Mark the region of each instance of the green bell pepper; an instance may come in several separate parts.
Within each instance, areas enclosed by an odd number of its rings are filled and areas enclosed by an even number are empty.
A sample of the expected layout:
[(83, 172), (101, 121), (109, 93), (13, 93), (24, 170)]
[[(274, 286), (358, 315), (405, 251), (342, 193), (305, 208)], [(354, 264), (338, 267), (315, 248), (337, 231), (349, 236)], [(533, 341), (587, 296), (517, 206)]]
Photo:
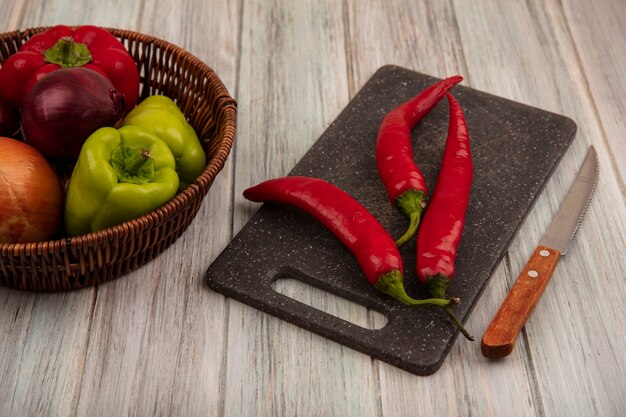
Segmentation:
[(175, 168), (175, 159), (167, 144), (146, 129), (138, 126), (126, 126), (119, 129), (107, 127), (98, 129), (84, 143), (71, 177), (66, 197), (65, 212), (65, 226), (70, 237), (96, 231), (136, 218), (157, 208), (175, 196), (179, 185), (179, 180)]
[(172, 100), (165, 96), (155, 95), (145, 99), (124, 118), (122, 126), (131, 125), (141, 126), (151, 131), (168, 145), (176, 160), (176, 169), (180, 180), (179, 191), (181, 191), (194, 181), (206, 167), (206, 157), (201, 144), (192, 126), (188, 123), (183, 114)]

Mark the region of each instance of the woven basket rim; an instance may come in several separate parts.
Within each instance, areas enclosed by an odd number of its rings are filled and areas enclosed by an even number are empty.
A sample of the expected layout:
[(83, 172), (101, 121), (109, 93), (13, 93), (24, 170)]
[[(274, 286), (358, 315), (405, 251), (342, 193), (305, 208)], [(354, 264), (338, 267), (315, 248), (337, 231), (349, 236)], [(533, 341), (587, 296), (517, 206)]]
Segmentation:
[[(202, 198), (208, 191), (213, 181), (224, 165), (233, 145), (236, 128), (236, 116), (237, 102), (229, 93), (222, 81), (211, 67), (185, 49), (163, 39), (132, 30), (106, 27), (100, 27), (111, 33), (119, 39), (130, 36), (141, 36), (144, 43), (151, 43), (163, 49), (167, 49), (181, 54), (204, 73), (214, 75), (213, 80), (219, 90), (218, 99), (224, 111), (224, 128), (233, 132), (225, 140), (221, 140), (215, 152), (200, 175), (188, 187), (161, 206), (141, 216), (96, 232), (89, 233), (73, 237), (65, 237), (46, 241), (22, 243), (0, 243), (0, 254), (13, 253), (17, 255), (21, 253), (50, 253), (56, 248), (68, 248), (87, 245), (91, 246), (108, 241), (111, 235), (126, 235), (131, 228), (132, 223), (143, 223), (147, 226), (139, 229), (147, 229), (173, 213), (177, 208), (197, 198)], [(44, 31), (54, 26), (44, 26), (16, 30), (8, 32), (0, 33), (0, 37), (17, 36), (24, 38)], [(72, 29), (78, 26), (66, 25)]]

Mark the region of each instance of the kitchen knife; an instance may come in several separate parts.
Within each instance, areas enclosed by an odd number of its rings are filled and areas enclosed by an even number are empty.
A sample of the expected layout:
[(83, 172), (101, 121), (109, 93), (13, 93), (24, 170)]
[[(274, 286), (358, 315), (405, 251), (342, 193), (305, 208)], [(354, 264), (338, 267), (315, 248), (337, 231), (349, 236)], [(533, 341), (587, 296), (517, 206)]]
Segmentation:
[(597, 184), (599, 167), (595, 150), (592, 145), (588, 151), (578, 174), (544, 235), (491, 322), (482, 339), (481, 349), (484, 356), (491, 359), (503, 358), (512, 352), (519, 333), (532, 312), (544, 290), (561, 256), (565, 255), (583, 218)]

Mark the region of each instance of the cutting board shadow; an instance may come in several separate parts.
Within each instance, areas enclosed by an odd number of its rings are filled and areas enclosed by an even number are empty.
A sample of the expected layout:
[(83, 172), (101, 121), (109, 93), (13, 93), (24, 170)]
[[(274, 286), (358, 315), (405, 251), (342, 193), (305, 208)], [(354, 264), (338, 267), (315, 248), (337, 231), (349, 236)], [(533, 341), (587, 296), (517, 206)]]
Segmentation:
[[(266, 205), (262, 206), (208, 269), (206, 276), (209, 287), (218, 292), (417, 375), (430, 375), (439, 369), (458, 334), (441, 310), (407, 307), (373, 289), (365, 280), (353, 256), (335, 237), (313, 218), (294, 209)], [(475, 171), (467, 217), (456, 264), (456, 275), (447, 293), (463, 300), (454, 312), (465, 321), (534, 202), (575, 136), (576, 124), (569, 118), (458, 85), (451, 91), (465, 112), (470, 135)], [(401, 236), (407, 224), (406, 218), (389, 203), (377, 172), (374, 152), (378, 126), (386, 112), (412, 97), (438, 79), (395, 66), (384, 66), (376, 72), (289, 174), (322, 178), (345, 190), (369, 210), (394, 237)], [(348, 322), (279, 293), (272, 288), (272, 282), (281, 278), (297, 279), (377, 311), (388, 319), (387, 325), (379, 329), (369, 329)], [(416, 162), (424, 174), (429, 190), (434, 188), (445, 144), (448, 124), (448, 105), (444, 99), (412, 132), (412, 141)], [(406, 274), (405, 282), (409, 295), (426, 299), (427, 293), (418, 285), (415, 269), (415, 241), (401, 248)]]

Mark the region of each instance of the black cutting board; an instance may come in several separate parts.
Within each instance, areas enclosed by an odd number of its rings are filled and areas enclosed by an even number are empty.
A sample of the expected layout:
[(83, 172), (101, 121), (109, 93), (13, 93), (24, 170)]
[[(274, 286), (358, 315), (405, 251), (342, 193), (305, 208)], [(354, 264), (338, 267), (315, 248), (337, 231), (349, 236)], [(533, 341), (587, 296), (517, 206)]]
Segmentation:
[[(376, 291), (367, 283), (351, 253), (323, 226), (307, 214), (283, 206), (277, 207), (264, 204), (209, 268), (206, 276), (209, 286), (216, 291), (417, 375), (430, 375), (439, 368), (458, 334), (442, 311), (432, 308), (412, 308)], [(465, 113), (470, 136), (475, 171), (465, 228), (459, 248), (455, 276), (448, 289), (448, 295), (460, 297), (462, 302), (454, 311), (464, 322), (525, 217), (575, 135), (577, 125), (569, 118), (457, 85), (452, 91)], [(289, 174), (322, 178), (345, 190), (367, 208), (396, 239), (406, 230), (407, 219), (389, 203), (377, 172), (374, 150), (378, 127), (385, 113), (418, 93), (438, 79), (395, 66), (384, 66), (377, 71)], [(296, 278), (380, 312), (388, 318), (388, 324), (380, 330), (366, 329), (292, 299), (273, 290), (270, 283), (281, 277)], [(434, 188), (446, 139), (448, 123), (448, 105), (445, 99), (412, 131), (415, 160), (425, 176), (429, 191)], [(415, 240), (401, 248), (406, 271), (405, 284), (410, 295), (425, 299), (427, 295), (417, 282), (415, 267)]]

